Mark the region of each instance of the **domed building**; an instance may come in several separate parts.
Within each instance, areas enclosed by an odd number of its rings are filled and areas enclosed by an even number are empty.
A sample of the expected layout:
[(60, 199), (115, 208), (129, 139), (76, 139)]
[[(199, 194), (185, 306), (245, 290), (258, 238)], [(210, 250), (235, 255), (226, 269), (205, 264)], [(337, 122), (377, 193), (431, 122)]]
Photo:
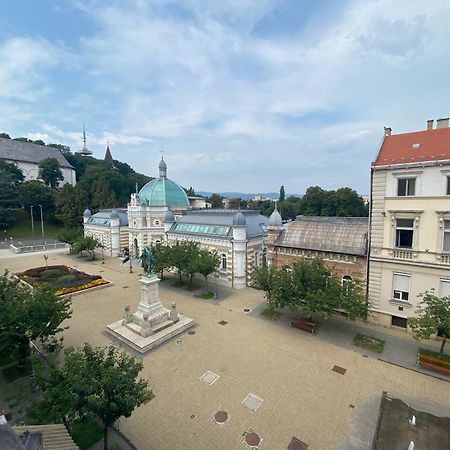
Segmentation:
[(208, 209), (203, 198), (197, 197), (188, 197), (182, 187), (175, 182), (167, 178), (167, 164), (162, 158), (159, 164), (159, 177), (152, 180), (142, 187), (138, 193), (133, 193), (126, 209), (109, 209), (93, 214), (87, 209), (83, 214), (84, 230), (86, 236), (93, 236), (102, 244), (108, 255), (121, 256), (124, 250), (128, 249), (132, 257), (136, 258), (140, 256), (143, 247), (158, 243), (173, 243), (178, 240), (189, 240), (197, 242), (203, 247), (217, 251), (220, 257), (220, 266), (214, 275), (216, 279), (232, 287), (240, 288), (249, 284), (253, 269), (266, 263), (267, 257), (266, 244), (268, 220), (257, 211), (224, 209)]

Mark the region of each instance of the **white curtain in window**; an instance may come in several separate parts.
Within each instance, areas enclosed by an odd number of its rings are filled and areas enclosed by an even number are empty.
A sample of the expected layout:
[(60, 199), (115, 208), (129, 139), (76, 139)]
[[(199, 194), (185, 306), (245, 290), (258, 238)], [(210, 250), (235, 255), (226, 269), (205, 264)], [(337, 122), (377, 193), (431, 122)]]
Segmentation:
[(395, 274), (394, 272), (394, 278), (393, 289), (397, 291), (409, 292), (410, 280), (411, 277), (407, 275), (399, 274)]
[(450, 296), (450, 280), (440, 280), (440, 290), (439, 294), (441, 298), (442, 297)]

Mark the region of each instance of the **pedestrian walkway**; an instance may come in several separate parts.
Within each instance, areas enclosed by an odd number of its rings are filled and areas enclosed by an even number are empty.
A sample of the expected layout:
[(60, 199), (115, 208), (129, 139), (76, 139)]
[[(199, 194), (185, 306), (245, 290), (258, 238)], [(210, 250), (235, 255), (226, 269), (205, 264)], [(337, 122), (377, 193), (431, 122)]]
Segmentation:
[[(321, 319), (316, 337), (327, 342), (362, 354), (368, 357), (376, 358), (387, 363), (393, 364), (450, 382), (450, 376), (431, 371), (423, 368), (417, 364), (417, 355), (419, 348), (423, 348), (438, 352), (441, 342), (437, 340), (429, 340), (425, 342), (419, 342), (404, 331), (391, 329), (370, 324), (359, 320), (353, 322), (337, 315), (335, 317), (326, 319)], [(385, 341), (384, 351), (380, 354), (357, 346), (353, 344), (354, 337), (358, 334), (361, 334)], [(288, 309), (284, 309), (277, 323), (283, 326), (288, 326), (293, 316), (298, 314), (292, 312)], [(254, 309), (251, 314), (255, 316), (260, 316), (262, 320), (268, 320), (259, 315), (267, 306), (265, 302)], [(305, 332), (299, 329), (299, 333), (305, 333)]]

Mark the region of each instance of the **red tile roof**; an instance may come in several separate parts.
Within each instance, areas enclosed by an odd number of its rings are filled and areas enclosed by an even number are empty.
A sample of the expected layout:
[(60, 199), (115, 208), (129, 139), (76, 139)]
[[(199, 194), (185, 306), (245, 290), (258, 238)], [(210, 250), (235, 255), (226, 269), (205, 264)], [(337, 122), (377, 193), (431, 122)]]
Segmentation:
[[(385, 137), (382, 145), (374, 164), (376, 166), (407, 163), (422, 162), (442, 160), (450, 160), (450, 127), (386, 136)], [(419, 146), (413, 144), (420, 144)]]

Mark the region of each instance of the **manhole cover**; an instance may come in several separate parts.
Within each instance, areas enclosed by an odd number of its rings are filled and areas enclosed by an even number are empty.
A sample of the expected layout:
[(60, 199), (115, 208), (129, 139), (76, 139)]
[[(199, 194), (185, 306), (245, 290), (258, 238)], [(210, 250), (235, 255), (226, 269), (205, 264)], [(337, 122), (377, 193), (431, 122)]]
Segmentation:
[(249, 308), (244, 308), (243, 311), (245, 313), (250, 313), (252, 310)]
[(253, 411), (253, 412), (256, 411), (263, 401), (263, 399), (262, 399), (257, 396), (253, 394), (249, 394), (244, 400), (242, 404)]
[(220, 376), (210, 371), (206, 371), (200, 378), (200, 380), (209, 385), (213, 384)]
[(228, 419), (228, 413), (225, 411), (219, 411), (214, 415), (214, 419), (218, 424), (222, 424), (225, 423)]
[(218, 324), (223, 325), (223, 326), (227, 324), (228, 322), (224, 320), (222, 320), (218, 322)]
[(261, 442), (261, 438), (260, 437), (257, 433), (253, 432), (247, 432), (245, 436), (245, 443), (249, 446), (255, 448), (257, 448)]
[(183, 340), (178, 340), (177, 342), (176, 340), (176, 345), (181, 345), (183, 342)]
[(342, 375), (344, 375), (346, 373), (346, 369), (336, 365), (332, 368), (332, 372), (333, 371)]
[(292, 439), (287, 448), (289, 450), (306, 450), (308, 446), (303, 442), (295, 437), (292, 437)]
[(191, 330), (190, 332), (189, 330), (187, 334), (189, 335), (193, 335), (197, 332)]

